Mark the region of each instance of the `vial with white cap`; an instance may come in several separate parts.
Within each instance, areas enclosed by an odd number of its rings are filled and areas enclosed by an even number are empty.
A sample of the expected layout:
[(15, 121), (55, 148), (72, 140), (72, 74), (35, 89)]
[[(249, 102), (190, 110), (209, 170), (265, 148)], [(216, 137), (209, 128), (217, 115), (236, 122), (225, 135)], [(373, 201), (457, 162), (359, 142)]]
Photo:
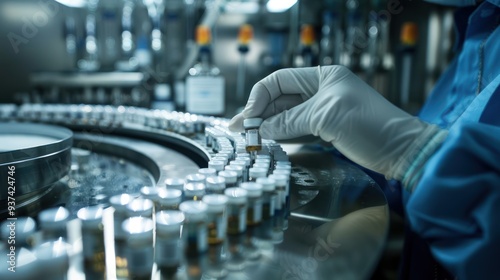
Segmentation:
[(206, 185), (203, 183), (198, 182), (196, 183), (186, 183), (184, 187), (184, 201), (194, 200), (195, 201), (201, 201), (202, 197), (205, 195), (206, 191)]
[(67, 229), (66, 225), (69, 220), (69, 212), (66, 208), (62, 207), (58, 207), (56, 208), (51, 208), (41, 211), (38, 216), (38, 219), (42, 233), (43, 240), (47, 241), (52, 240), (56, 240), (60, 238), (67, 239)]
[(231, 165), (241, 166), (243, 168), (242, 173), (242, 182), (247, 182), (248, 180), (248, 174), (249, 168), (251, 163), (250, 158), (238, 158), (235, 160), (230, 162), (230, 166)]
[(34, 250), (38, 265), (38, 275), (43, 275), (44, 279), (58, 280), (62, 280), (67, 279), (67, 277), (69, 266), (69, 245), (61, 237), (58, 240), (46, 242), (37, 246)]
[(217, 176), (217, 170), (216, 170), (213, 168), (202, 168), (198, 170), (198, 173), (203, 175), (207, 178), (214, 176)]
[(215, 176), (206, 179), (206, 193), (209, 194), (223, 194), (224, 190), (226, 187), (226, 181), (224, 177), (219, 176)]
[(259, 132), (259, 128), (263, 121), (263, 119), (261, 118), (248, 118), (243, 121), (243, 125), (245, 129), (246, 149), (247, 152), (256, 152), (261, 150), (262, 148), (262, 142), (261, 137)]
[[(235, 188), (236, 186), (237, 188), (242, 181), (242, 179), (243, 171), (244, 167), (240, 165), (226, 165), (224, 171), (236, 172), (236, 182), (234, 185)], [(228, 180), (226, 177), (226, 187), (233, 187), (233, 186), (228, 186)]]
[(103, 206), (90, 206), (82, 208), (77, 212), (77, 216), (81, 223), (81, 231), (83, 252), (84, 264), (85, 269), (98, 273), (105, 273), (105, 254), (104, 237), (103, 222), (102, 218), (103, 214)]
[(266, 178), (267, 176), (268, 169), (259, 167), (253, 167), (249, 169), (249, 182), (256, 182), (257, 178)]
[(227, 188), (224, 193), (228, 197), (227, 206), (227, 233), (233, 235), (242, 233), (246, 231), (247, 203), (247, 191), (241, 188)]
[(287, 176), (286, 176), (282, 174), (273, 174), (268, 177), (275, 180), (276, 187), (276, 191), (278, 192), (279, 197), (277, 200), (276, 206), (276, 210), (284, 210), (286, 206), (286, 194)]
[(177, 189), (161, 189), (158, 193), (158, 204), (154, 206), (157, 211), (168, 210), (178, 210), (179, 206), (179, 205), (182, 201), (183, 197), (182, 196), (182, 191)]
[(129, 217), (134, 217), (139, 216), (141, 217), (152, 218), (153, 208), (153, 202), (149, 199), (147, 199), (140, 197), (131, 201), (127, 206), (127, 213)]
[(153, 265), (154, 261), (153, 242), (153, 231), (154, 225), (152, 219), (143, 217), (132, 217), (125, 220), (122, 225), (122, 228), (126, 235), (126, 244), (125, 253), (129, 275), (130, 279), (151, 279)]
[(127, 209), (127, 205), (137, 197), (129, 194), (119, 194), (111, 197), (109, 201), (114, 210), (113, 216), (114, 232), (114, 238), (116, 274), (118, 278), (128, 277), (127, 261), (125, 253), (126, 243), (126, 234), (123, 229), (122, 226), (123, 223), (128, 216)]
[(233, 171), (225, 170), (226, 171), (221, 171), (219, 172), (219, 176), (225, 179), (225, 184), (226, 188), (237, 187), (238, 185), (238, 175), (237, 173)]
[(161, 211), (156, 213), (156, 233), (155, 256), (155, 261), (162, 275), (170, 275), (175, 273), (181, 262), (182, 256), (182, 247), (183, 245), (181, 237), (181, 228), (185, 220), (185, 216), (181, 211), (169, 210)]
[(179, 209), (184, 213), (185, 217), (185, 221), (182, 234), (185, 246), (185, 252), (187, 256), (195, 256), (206, 251), (208, 246), (207, 243), (207, 225), (206, 221), (207, 217), (207, 205), (201, 201), (185, 201), (180, 204)]
[(213, 159), (208, 162), (209, 169), (210, 168), (214, 169), (218, 172), (223, 170), (225, 165), (225, 162), (221, 160), (213, 160)]
[(186, 183), (205, 183), (206, 177), (204, 175), (197, 173), (193, 174), (190, 174), (185, 177)]
[(246, 182), (241, 184), (241, 188), (247, 191), (248, 202), (247, 215), (247, 225), (250, 226), (259, 225), (262, 220), (262, 206), (263, 202), (262, 195), (262, 185), (258, 183), (252, 182)]
[(275, 212), (275, 206), (278, 195), (277, 191), (275, 189), (275, 180), (271, 178), (258, 178), (256, 182), (262, 185), (263, 193), (263, 213), (262, 215), (264, 220), (266, 220), (274, 216)]
[(167, 189), (177, 189), (181, 191), (183, 191), (185, 182), (185, 180), (180, 178), (167, 178), (165, 181), (165, 185)]
[(202, 201), (207, 205), (208, 237), (208, 244), (219, 244), (223, 242), (225, 238), (227, 226), (227, 220), (225, 216), (226, 206), (228, 199), (225, 195), (215, 194), (212, 194), (204, 196)]

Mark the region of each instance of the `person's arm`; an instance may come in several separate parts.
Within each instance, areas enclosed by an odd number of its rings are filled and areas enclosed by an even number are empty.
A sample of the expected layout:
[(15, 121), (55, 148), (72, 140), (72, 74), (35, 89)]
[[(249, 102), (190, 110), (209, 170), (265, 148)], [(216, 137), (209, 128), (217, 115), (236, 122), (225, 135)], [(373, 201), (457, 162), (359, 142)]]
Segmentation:
[(498, 257), (500, 247), (500, 127), (475, 123), (457, 126), (451, 130), (448, 137), (441, 147), (431, 158), (424, 167), (423, 174), (406, 207), (408, 217), (413, 229), (428, 242), (434, 255), (438, 261), (459, 279), (490, 279), (500, 272)]

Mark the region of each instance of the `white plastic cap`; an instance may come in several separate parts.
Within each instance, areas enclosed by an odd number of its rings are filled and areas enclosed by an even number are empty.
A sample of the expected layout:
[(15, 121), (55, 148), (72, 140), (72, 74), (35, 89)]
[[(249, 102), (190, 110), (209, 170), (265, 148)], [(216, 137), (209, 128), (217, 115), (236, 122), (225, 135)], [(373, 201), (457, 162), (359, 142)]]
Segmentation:
[(248, 118), (243, 121), (243, 124), (244, 128), (254, 128), (258, 127), (262, 124), (263, 120), (262, 118)]
[(137, 197), (129, 194), (118, 194), (120, 195), (115, 195), (111, 197), (109, 201), (110, 201), (111, 206), (117, 211), (122, 212), (126, 211), (127, 207), (127, 206), (130, 202), (136, 198)]
[(169, 204), (169, 205), (173, 204), (177, 204), (181, 202), (182, 198), (182, 191), (177, 189), (162, 189), (158, 194), (158, 200), (160, 204)]
[(209, 169), (210, 168), (212, 168), (218, 171), (222, 171), (224, 169), (225, 161), (216, 160), (212, 160), (208, 162)]
[(223, 195), (214, 194), (210, 194), (203, 197), (202, 201), (207, 205), (207, 211), (210, 212), (220, 212), (224, 211), (226, 205), (228, 201), (228, 200), (227, 196)]
[(224, 178), (226, 183), (231, 183), (229, 184), (236, 183), (238, 175), (235, 171), (220, 171), (219, 174), (220, 177)]
[(95, 227), (99, 226), (102, 222), (103, 211), (103, 207), (99, 205), (95, 205), (97, 206), (91, 206), (82, 208), (77, 212), (77, 216), (81, 221), (82, 227)]
[[(243, 172), (243, 166), (239, 165), (227, 165), (229, 166), (225, 166), (225, 171), (235, 172), (237, 176), (242, 176)], [(220, 175), (220, 172), (219, 173)]]
[(58, 241), (51, 241), (41, 244), (34, 249), (35, 255), (39, 262), (39, 267), (50, 266), (51, 270), (60, 271), (66, 271), (69, 267), (69, 251), (70, 245), (65, 242), (61, 239), (56, 240)]
[(228, 203), (245, 203), (247, 200), (248, 192), (244, 189), (238, 187), (234, 187), (232, 188), (227, 188), (224, 192), (224, 193), (228, 198)]
[(213, 168), (202, 168), (198, 170), (198, 173), (203, 175), (207, 178), (211, 176), (216, 176), (217, 172), (218, 171)]
[(184, 194), (187, 196), (201, 196), (205, 194), (205, 190), (206, 188), (204, 183), (198, 183), (189, 183), (185, 184), (184, 189)]
[(269, 171), (265, 168), (254, 167), (249, 169), (249, 176), (255, 178), (266, 177), (267, 175), (267, 171)]
[(52, 208), (44, 210), (40, 212), (38, 218), (40, 223), (40, 227), (45, 229), (46, 228), (58, 228), (65, 227), (69, 217), (69, 212), (66, 208), (62, 207), (57, 207), (59, 208)]
[(262, 191), (263, 187), (261, 184), (254, 182), (243, 182), (245, 183), (241, 183), (241, 188), (247, 191), (248, 198), (249, 197), (258, 197), (262, 196)]
[(128, 236), (128, 241), (141, 241), (145, 240), (152, 239), (152, 234), (154, 225), (152, 219), (143, 217), (132, 217), (126, 219), (122, 224), (122, 228)]
[(167, 178), (165, 181), (166, 188), (169, 189), (176, 189), (183, 190), (184, 184), (185, 184), (185, 180), (180, 178)]
[(221, 190), (225, 188), (226, 180), (224, 177), (218, 176), (213, 176), (206, 179), (206, 181), (207, 189), (217, 190)]
[(141, 198), (137, 198), (133, 200), (127, 205), (127, 211), (130, 217), (131, 216), (150, 216), (152, 215), (153, 207), (153, 202), (149, 199)]
[(197, 174), (190, 174), (186, 176), (186, 182), (189, 183), (203, 183), (205, 180), (206, 178), (207, 177), (201, 174), (195, 173)]
[(141, 194), (144, 198), (154, 200), (157, 198), (158, 194), (158, 193), (161, 188), (157, 187), (147, 186), (145, 186), (140, 189)]
[(200, 201), (184, 201), (186, 202), (182, 202), (179, 206), (179, 210), (183, 212), (186, 218), (186, 220), (191, 221), (201, 221), (205, 220), (205, 218), (207, 210), (207, 206), (204, 202)]
[(261, 184), (264, 191), (271, 191), (275, 190), (275, 188), (276, 184), (274, 179), (270, 178), (257, 178), (256, 183)]
[(286, 175), (280, 174), (273, 174), (268, 177), (271, 178), (275, 180), (276, 186), (280, 185), (281, 186), (286, 185), (288, 180), (288, 177)]
[(185, 220), (185, 216), (181, 211), (173, 210), (163, 210), (165, 211), (160, 211), (156, 213), (155, 218), (156, 216), (156, 230), (159, 231), (165, 231), (170, 232), (175, 231), (179, 231), (179, 235), (180, 233), (180, 227), (184, 221)]

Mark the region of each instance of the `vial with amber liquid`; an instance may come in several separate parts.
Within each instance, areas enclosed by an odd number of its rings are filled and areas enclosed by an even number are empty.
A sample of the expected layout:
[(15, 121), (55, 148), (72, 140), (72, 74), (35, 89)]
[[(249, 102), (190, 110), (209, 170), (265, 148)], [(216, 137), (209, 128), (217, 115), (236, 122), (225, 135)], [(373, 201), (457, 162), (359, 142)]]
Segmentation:
[(262, 142), (261, 137), (259, 133), (259, 128), (263, 121), (262, 118), (250, 118), (244, 120), (243, 125), (245, 129), (246, 145), (246, 151), (250, 153), (260, 151), (262, 148)]

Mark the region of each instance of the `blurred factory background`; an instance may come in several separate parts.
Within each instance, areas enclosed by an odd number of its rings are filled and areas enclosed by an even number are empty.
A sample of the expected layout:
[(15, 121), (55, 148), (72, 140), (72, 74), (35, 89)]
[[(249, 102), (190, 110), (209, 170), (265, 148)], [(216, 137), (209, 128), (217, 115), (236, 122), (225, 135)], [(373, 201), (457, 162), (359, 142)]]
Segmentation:
[[(101, 0), (1, 0), (0, 8), (0, 103), (74, 103), (128, 105), (161, 109), (190, 111), (188, 98), (198, 98), (187, 91), (195, 87), (186, 87), (186, 77), (197, 74), (190, 71), (200, 58), (201, 49), (210, 48), (211, 61), (221, 72), (211, 74), (222, 77), (222, 96), (216, 95), (210, 98), (222, 98), (223, 107), (213, 111), (193, 108), (193, 113), (210, 114), (231, 117), (245, 102), (252, 85), (279, 68), (337, 64), (346, 65), (395, 104), (411, 112), (416, 112), (453, 54), (453, 10), (419, 1), (400, 0)], [(194, 35), (199, 24), (208, 27), (210, 38), (201, 43)]]

